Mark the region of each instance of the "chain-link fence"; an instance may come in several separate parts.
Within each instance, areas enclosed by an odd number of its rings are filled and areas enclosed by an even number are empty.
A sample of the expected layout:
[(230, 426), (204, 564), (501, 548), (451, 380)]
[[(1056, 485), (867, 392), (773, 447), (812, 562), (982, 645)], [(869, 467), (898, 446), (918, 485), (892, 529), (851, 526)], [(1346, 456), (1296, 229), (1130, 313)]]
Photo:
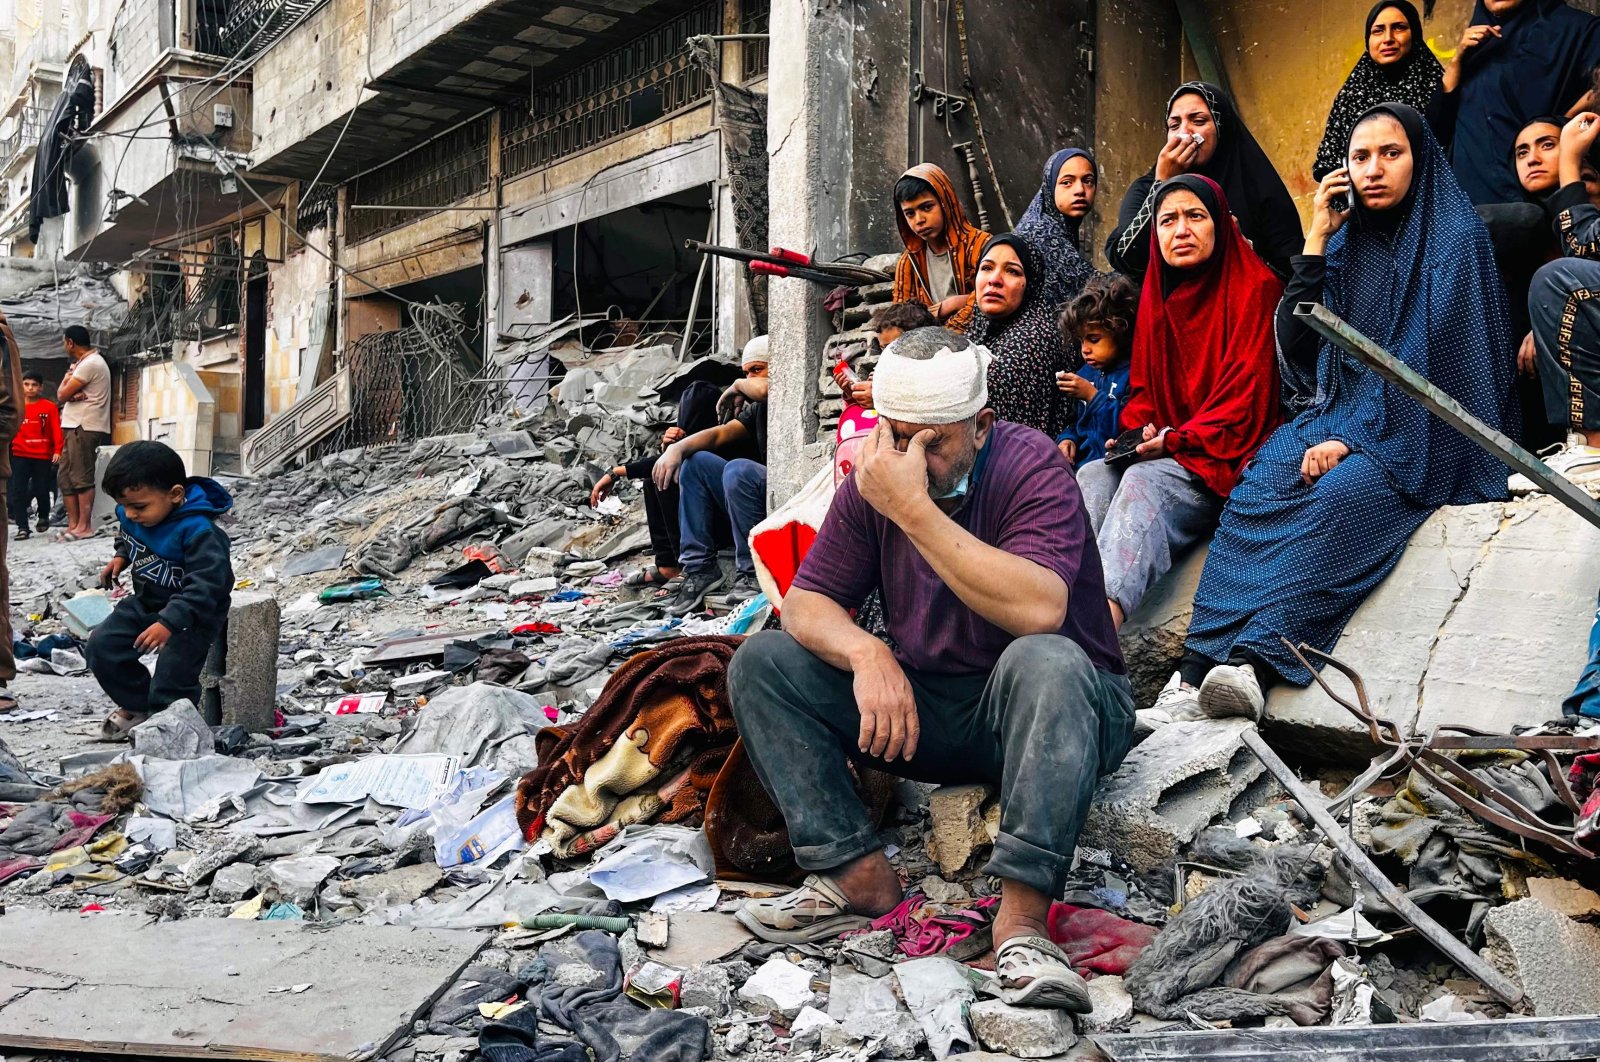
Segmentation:
[(341, 365), (350, 372), (352, 417), (318, 446), (322, 453), (378, 444), (409, 441), (428, 436), (472, 430), (494, 407), (502, 388), (475, 378), (467, 367), (473, 356), (463, 340), (462, 309), (461, 305), (414, 306), (414, 323), (402, 329), (365, 335), (347, 346)]

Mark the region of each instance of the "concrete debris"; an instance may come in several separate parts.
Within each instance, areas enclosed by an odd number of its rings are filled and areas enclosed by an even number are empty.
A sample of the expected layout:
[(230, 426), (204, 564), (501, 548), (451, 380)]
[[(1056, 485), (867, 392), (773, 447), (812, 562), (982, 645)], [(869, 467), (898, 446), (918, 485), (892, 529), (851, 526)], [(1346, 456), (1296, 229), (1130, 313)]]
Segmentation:
[(1071, 1015), (1060, 1009), (1033, 1007), (1014, 1007), (999, 1000), (989, 999), (972, 1004), (968, 1014), (980, 1042), (987, 1048), (1025, 1059), (1042, 1059), (1054, 1057), (1068, 1051), (1077, 1041)]
[(680, 981), (680, 1005), (686, 1008), (703, 1008), (713, 1017), (719, 1018), (727, 1014), (732, 1006), (733, 992), (732, 981), (726, 968), (717, 964), (705, 964), (687, 970)]
[(190, 760), (213, 753), (214, 742), (212, 733), (193, 703), (187, 700), (181, 700), (131, 729), (130, 736), (134, 754), (155, 759), (176, 760)]
[(1600, 1014), (1600, 981), (1595, 972), (1600, 969), (1600, 928), (1579, 923), (1533, 899), (1523, 899), (1492, 909), (1484, 919), (1484, 958), (1520, 985), (1526, 994), (1525, 1004), (1536, 1017)]
[(781, 956), (775, 956), (758, 968), (755, 973), (738, 991), (739, 1001), (758, 1013), (792, 1019), (796, 1017), (802, 1008), (812, 1004), (815, 995), (812, 986), (813, 974), (804, 967), (795, 965)]
[(1178, 855), (1180, 849), (1223, 814), (1265, 769), (1242, 743), (1242, 734), (1255, 728), (1248, 720), (1179, 722), (1163, 727), (1128, 753), (1119, 769), (1099, 787), (1079, 843), (1108, 850), (1138, 871), (1149, 871)]
[(1132, 1023), (1134, 1012), (1134, 1003), (1124, 984), (1123, 978), (1116, 975), (1103, 975), (1088, 980), (1088, 988), (1093, 1007), (1089, 1014), (1081, 1015), (1079, 1019), (1085, 1032), (1096, 1033), (1126, 1032)]
[(264, 885), (275, 887), (284, 899), (302, 906), (309, 904), (314, 898), (322, 883), (341, 864), (338, 859), (325, 855), (308, 855), (277, 860), (265, 868), (264, 875)]
[(998, 833), (999, 810), (997, 801), (991, 804), (992, 812), (986, 816), (983, 805), (993, 797), (993, 789), (980, 785), (959, 785), (936, 788), (929, 797), (931, 833), (928, 843), (929, 854), (946, 876), (959, 873), (978, 849), (991, 845)]
[(1581, 921), (1591, 921), (1600, 916), (1600, 894), (1570, 880), (1551, 877), (1528, 878), (1525, 883), (1530, 897), (1562, 915)]

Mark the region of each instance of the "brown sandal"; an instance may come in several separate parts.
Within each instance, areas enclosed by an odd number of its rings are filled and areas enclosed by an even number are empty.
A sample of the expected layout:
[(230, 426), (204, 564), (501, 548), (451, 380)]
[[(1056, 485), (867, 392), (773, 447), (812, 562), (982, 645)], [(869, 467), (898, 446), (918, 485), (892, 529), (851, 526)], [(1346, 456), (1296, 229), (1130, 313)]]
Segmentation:
[(130, 741), (130, 731), (136, 726), (150, 719), (150, 714), (132, 712), (119, 708), (110, 713), (102, 723), (99, 734), (95, 740), (105, 743), (117, 743)]

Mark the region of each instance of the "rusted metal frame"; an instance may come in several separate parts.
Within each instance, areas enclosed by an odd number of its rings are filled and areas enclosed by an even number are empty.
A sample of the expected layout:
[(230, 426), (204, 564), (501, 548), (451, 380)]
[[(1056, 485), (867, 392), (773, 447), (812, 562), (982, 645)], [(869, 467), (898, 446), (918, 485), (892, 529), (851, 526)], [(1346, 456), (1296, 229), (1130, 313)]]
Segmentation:
[(1596, 527), (1600, 527), (1600, 503), (1500, 431), (1485, 424), (1443, 391), (1320, 303), (1298, 303), (1293, 315), (1329, 341), (1510, 467), (1524, 475)]
[[(1329, 697), (1366, 724), (1374, 743), (1396, 751), (1386, 760), (1362, 773), (1329, 807), (1341, 807), (1397, 763), (1418, 772), (1448, 798), (1472, 814), (1514, 834), (1586, 859), (1596, 855), (1570, 838), (1576, 829), (1548, 822), (1531, 809), (1433, 747), (1432, 740), (1404, 735), (1394, 723), (1373, 715), (1361, 676), (1341, 661), (1308, 645), (1297, 646), (1280, 636), (1281, 640)], [(1359, 704), (1354, 704), (1333, 690), (1312, 663), (1312, 658), (1344, 675), (1351, 683)], [(1576, 811), (1576, 801), (1551, 750), (1537, 749), (1551, 766), (1552, 784), (1561, 800)], [(1491, 735), (1482, 735), (1463, 725), (1440, 728), (1465, 733), (1485, 744), (1474, 743), (1473, 747), (1521, 751), (1516, 737), (1500, 736), (1493, 745), (1486, 744)], [(1475, 796), (1444, 775), (1448, 774), (1472, 787), (1480, 796)], [(1592, 739), (1572, 738), (1571, 744), (1581, 750)], [(1540, 744), (1549, 745), (1547, 736)]]
[(1486, 962), (1425, 912), (1388, 878), (1340, 825), (1319, 797), (1308, 790), (1291, 769), (1254, 729), (1242, 734), (1242, 740), (1278, 783), (1302, 808), (1328, 841), (1350, 865), (1398, 915), (1413, 927), (1448, 959), (1480, 982), (1508, 1006), (1514, 1006), (1524, 997), (1521, 988)]

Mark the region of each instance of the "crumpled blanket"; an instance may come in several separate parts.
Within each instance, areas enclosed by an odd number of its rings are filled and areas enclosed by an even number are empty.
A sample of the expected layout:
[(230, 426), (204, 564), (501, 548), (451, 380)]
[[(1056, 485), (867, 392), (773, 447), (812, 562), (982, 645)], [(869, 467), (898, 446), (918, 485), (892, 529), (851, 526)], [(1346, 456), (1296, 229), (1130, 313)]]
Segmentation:
[(630, 824), (649, 821), (684, 822), (703, 813), (707, 791), (738, 735), (726, 689), (726, 668), (741, 639), (734, 637), (685, 638), (633, 656), (612, 676), (598, 700), (571, 731), (549, 726), (538, 735), (539, 766), (520, 779), (515, 797), (518, 822), (528, 840), (545, 839), (566, 859), (596, 850)]
[(706, 1019), (677, 1011), (647, 1008), (622, 996), (623, 980), (620, 952), (615, 936), (592, 929), (549, 943), (541, 949), (540, 960), (518, 973), (529, 983), (529, 999), (536, 997), (541, 1016), (571, 1032), (592, 1051), (597, 1062), (616, 1062), (624, 1058), (652, 1062), (698, 1062), (709, 1054), (711, 1035)]
[[(1274, 995), (1271, 987), (1283, 983), (1282, 976), (1266, 969), (1273, 961), (1290, 958), (1273, 951), (1255, 957), (1252, 950), (1287, 933), (1292, 919), (1291, 903), (1307, 903), (1316, 893), (1323, 867), (1302, 848), (1285, 846), (1264, 852), (1258, 863), (1238, 878), (1215, 883), (1186, 905), (1127, 970), (1126, 986), (1138, 1009), (1161, 1019), (1180, 1020), (1189, 1012), (1212, 1021), (1287, 1014), (1299, 1022), (1317, 1011), (1317, 994), (1297, 991)], [(1325, 1016), (1331, 997), (1331, 979), (1320, 1009)]]

